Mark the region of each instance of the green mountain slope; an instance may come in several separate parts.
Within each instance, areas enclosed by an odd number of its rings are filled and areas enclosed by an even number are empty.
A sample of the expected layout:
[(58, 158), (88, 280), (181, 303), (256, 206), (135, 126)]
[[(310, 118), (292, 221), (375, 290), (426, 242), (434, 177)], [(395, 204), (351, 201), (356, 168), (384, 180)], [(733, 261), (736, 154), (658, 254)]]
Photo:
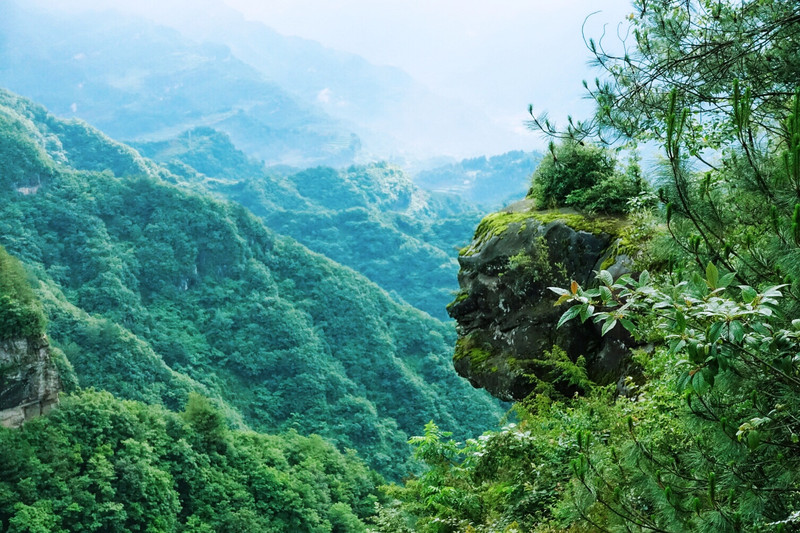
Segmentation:
[[(465, 436), (494, 425), (501, 412), (497, 403), (456, 377), (450, 362), (453, 328), (396, 301), (361, 275), (270, 231), (244, 208), (166, 183), (168, 172), (82, 124), (59, 121), (32, 103), (5, 92), (0, 93), (0, 120), (3, 124), (0, 146), (0, 243), (32, 269), (41, 281), (39, 292), (50, 320), (50, 337), (67, 354), (82, 385), (106, 389), (121, 397), (180, 408), (191, 390), (219, 399), (232, 422), (239, 420), (257, 430), (295, 428), (304, 433), (318, 432), (342, 447), (357, 449), (371, 465), (392, 478), (405, 474), (408, 449), (405, 441), (431, 418)], [(132, 168), (139, 176), (115, 175), (113, 168)]]
[(282, 234), (289, 235), (308, 247), (358, 271), (400, 299), (440, 319), (447, 320), (445, 306), (452, 300), (458, 266), (454, 250), (464, 245), (464, 237), (482, 217), (476, 209), (453, 194), (430, 193), (417, 188), (402, 170), (382, 163), (365, 166), (352, 166), (345, 170), (318, 167), (280, 177), (235, 148), (227, 136), (206, 127), (189, 131), (170, 141), (135, 144), (142, 153), (163, 164), (184, 180), (242, 204), (263, 219), (267, 226)]
[[(0, 246), (0, 404), (0, 409), (24, 407), (25, 426), (11, 430), (0, 424), (0, 527), (1, 531), (63, 533), (70, 531), (164, 531), (320, 531), (365, 531), (363, 520), (374, 513), (379, 477), (351, 452), (343, 454), (319, 436), (303, 437), (293, 430), (274, 436), (227, 428), (222, 413), (207, 398), (191, 394), (182, 413), (172, 413), (159, 406), (119, 400), (107, 392), (87, 390), (61, 397), (59, 408), (50, 408), (44, 417), (29, 411), (31, 395), (42, 392), (43, 370), (53, 359), (64, 377), (72, 372), (62, 353), (43, 342), (33, 342), (35, 354), (22, 350), (45, 333), (44, 315), (23, 266)], [(46, 385), (58, 388), (58, 377)]]

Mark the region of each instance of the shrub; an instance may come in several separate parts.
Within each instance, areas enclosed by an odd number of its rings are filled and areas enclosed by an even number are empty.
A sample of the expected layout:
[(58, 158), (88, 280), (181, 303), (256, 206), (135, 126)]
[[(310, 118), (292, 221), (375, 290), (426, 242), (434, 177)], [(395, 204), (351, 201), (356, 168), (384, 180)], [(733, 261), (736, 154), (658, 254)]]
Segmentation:
[(40, 335), (44, 332), (46, 321), (40, 305), (27, 281), (27, 275), (20, 262), (8, 254), (4, 248), (0, 247), (0, 340), (18, 337), (32, 337)]
[(615, 213), (625, 213), (627, 209), (627, 201), (641, 192), (646, 187), (637, 166), (634, 162), (622, 173), (616, 170), (616, 160), (608, 150), (591, 145), (566, 141), (557, 146), (551, 146), (551, 155), (543, 160), (534, 172), (528, 197), (536, 199), (538, 208), (565, 206), (610, 214)]

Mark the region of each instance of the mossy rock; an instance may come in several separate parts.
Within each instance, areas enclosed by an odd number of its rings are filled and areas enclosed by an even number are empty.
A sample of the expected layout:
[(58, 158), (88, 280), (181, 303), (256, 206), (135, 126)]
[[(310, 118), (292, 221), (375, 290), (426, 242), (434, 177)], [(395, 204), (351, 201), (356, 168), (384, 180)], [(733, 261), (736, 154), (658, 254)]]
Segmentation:
[[(564, 309), (552, 306), (557, 296), (547, 287), (567, 287), (572, 279), (585, 286), (594, 283), (595, 272), (605, 260), (617, 265), (621, 256), (620, 237), (627, 221), (619, 217), (591, 217), (572, 210), (536, 211), (531, 200), (523, 200), (484, 218), (476, 230), (474, 240), (460, 253), (459, 292), (447, 311), (456, 321), (459, 335), (454, 361), (457, 371), (475, 386), (482, 387), (502, 400), (521, 400), (530, 393), (542, 388), (540, 372), (546, 367), (542, 362), (551, 361), (553, 346), (560, 346), (569, 361), (577, 362), (581, 356), (585, 357), (588, 376), (592, 378), (595, 370), (600, 381), (614, 381), (601, 361), (594, 360), (603, 353), (603, 340), (592, 324), (573, 321), (559, 328), (555, 327)], [(547, 379), (558, 380), (549, 373)]]

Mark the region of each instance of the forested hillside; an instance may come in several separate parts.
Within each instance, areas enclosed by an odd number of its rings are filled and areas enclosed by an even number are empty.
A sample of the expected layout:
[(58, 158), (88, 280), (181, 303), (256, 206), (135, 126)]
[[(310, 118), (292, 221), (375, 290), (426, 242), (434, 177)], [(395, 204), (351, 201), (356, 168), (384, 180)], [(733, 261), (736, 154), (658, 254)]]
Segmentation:
[(408, 306), (399, 304), (366, 278), (271, 231), (243, 207), (213, 199), (193, 187), (169, 185), (178, 179), (127, 147), (114, 142), (84, 124), (56, 119), (34, 104), (3, 91), (0, 116), (3, 122), (0, 158), (4, 168), (0, 209), (0, 243), (23, 261), (39, 280), (38, 292), (50, 321), (49, 333), (54, 344), (66, 353), (76, 376), (64, 375), (65, 383), (108, 390), (120, 398), (137, 400), (180, 410), (193, 390), (217, 400), (229, 423), (269, 431), (295, 428), (303, 434), (318, 433), (343, 448), (355, 448), (372, 467), (395, 479), (409, 471), (407, 439), (432, 418), (466, 436), (489, 428), (502, 412), (498, 404), (453, 374), (451, 362), (452, 328)]
[(477, 209), (454, 194), (430, 193), (415, 186), (401, 169), (383, 163), (351, 167), (340, 170), (324, 167), (289, 172), (282, 176), (251, 159), (234, 147), (227, 136), (210, 128), (191, 130), (170, 141), (134, 144), (143, 154), (161, 163), (182, 180), (244, 205), (277, 232), (292, 237), (313, 250), (356, 270), (403, 301), (440, 319), (447, 319), (445, 308), (456, 288), (457, 260), (453, 252), (464, 245), (472, 226), (480, 220), (481, 215)]
[[(583, 84), (595, 112), (560, 129), (531, 107), (529, 126), (549, 138), (549, 151), (474, 158), (416, 175), (416, 183), (387, 163), (304, 168), (265, 165), (256, 149), (284, 154), (273, 161), (342, 162), (358, 150), (357, 138), (341, 146), (341, 125), (288, 97), (221, 47), (193, 44), (147, 22), (86, 28), (63, 43), (30, 41), (31, 56), (74, 77), (59, 105), (69, 108), (84, 89), (99, 102), (95, 117), (144, 137), (132, 148), (82, 122), (57, 118), (38, 104), (0, 88), (0, 407), (6, 408), (27, 383), (17, 354), (60, 371), (61, 404), (15, 418), (16, 430), (0, 428), (0, 533), (304, 531), (324, 533), (790, 533), (800, 527), (800, 3), (766, 0), (639, 0), (615, 31), (584, 41), (601, 76)], [(25, 48), (0, 48), (0, 75), (47, 94), (60, 91), (23, 72)], [(0, 45), (21, 34), (19, 6), (0, 22)], [(497, 210), (516, 187), (519, 200), (478, 220), (472, 201)], [(153, 58), (152, 72), (116, 67), (120, 57), (142, 69), (141, 51)], [(661, 160), (641, 165), (641, 146), (661, 151)], [(42, 20), (43, 33), (74, 21)], [(117, 31), (120, 55), (103, 55)], [(452, 323), (439, 320), (447, 293)], [(84, 46), (93, 65), (82, 72)]]

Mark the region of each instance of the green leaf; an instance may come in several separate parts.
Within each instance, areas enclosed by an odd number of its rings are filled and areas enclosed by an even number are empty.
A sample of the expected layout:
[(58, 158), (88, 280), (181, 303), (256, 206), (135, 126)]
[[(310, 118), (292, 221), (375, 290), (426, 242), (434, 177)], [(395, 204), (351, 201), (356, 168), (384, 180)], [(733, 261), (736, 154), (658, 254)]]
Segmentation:
[(563, 303), (571, 299), (572, 295), (568, 293), (567, 294), (563, 294), (559, 296), (559, 297), (553, 304), (554, 307), (560, 306)]
[(581, 310), (582, 305), (575, 305), (570, 308), (562, 315), (557, 324), (557, 329), (561, 327), (564, 323), (574, 318), (578, 315)]
[(548, 287), (549, 290), (555, 293), (560, 296), (566, 295), (570, 295), (570, 293), (568, 290), (558, 287)]
[(720, 278), (718, 285), (719, 288), (725, 288), (729, 286), (731, 282), (735, 279), (736, 275), (735, 271), (730, 273), (726, 274)]
[(683, 333), (686, 328), (686, 320), (684, 315), (679, 309), (675, 309), (675, 320), (674, 331), (677, 333)]
[(580, 312), (580, 318), (581, 322), (585, 322), (589, 317), (593, 315), (595, 308), (593, 305), (582, 305)]
[(738, 286), (742, 292), (742, 297), (743, 301), (748, 302), (752, 302), (758, 295), (757, 291), (751, 287), (743, 285)]
[(720, 338), (724, 323), (725, 322), (716, 322), (711, 325), (709, 329), (707, 334), (707, 338), (708, 342), (713, 344)]
[(601, 335), (604, 336), (609, 331), (616, 325), (617, 321), (615, 318), (611, 318), (607, 319), (603, 326), (601, 331)]
[(613, 285), (613, 276), (606, 270), (601, 270), (597, 275), (597, 279), (599, 279), (604, 285), (609, 286)]
[(600, 286), (599, 289), (600, 296), (602, 300), (604, 303), (609, 301), (612, 299), (613, 295), (611, 291), (608, 287), (604, 286)]
[(716, 365), (708, 365), (702, 369), (700, 373), (702, 374), (704, 380), (709, 384), (709, 388), (713, 387), (717, 373), (715, 369)]
[(713, 290), (718, 288), (719, 280), (719, 271), (713, 263), (709, 262), (706, 268), (706, 280), (709, 287)]
[(636, 335), (636, 328), (634, 324), (631, 320), (622, 318), (624, 319), (620, 319), (620, 322), (625, 329), (631, 333), (631, 334)]
[(761, 441), (761, 433), (757, 430), (752, 430), (747, 433), (746, 438), (746, 444), (750, 450), (754, 450), (760, 445)]
[(733, 342), (739, 343), (743, 340), (744, 334), (744, 329), (743, 324), (739, 321), (731, 321), (729, 324), (729, 339)]
[(650, 276), (648, 271), (646, 270), (645, 270), (640, 273), (639, 280), (639, 287), (647, 286), (650, 282)]
[(702, 395), (710, 389), (710, 384), (706, 380), (704, 374), (700, 371), (698, 371), (693, 374), (691, 382), (692, 388), (697, 394)]
[(678, 392), (683, 392), (687, 388), (692, 376), (688, 370), (683, 372), (676, 382)]
[(779, 289), (788, 286), (785, 284), (781, 284), (783, 285), (778, 285), (767, 288), (763, 293), (764, 298), (775, 298), (783, 296)]
[(685, 347), (686, 343), (686, 341), (682, 339), (676, 339), (670, 342), (670, 349), (669, 351), (674, 354), (679, 352)]

